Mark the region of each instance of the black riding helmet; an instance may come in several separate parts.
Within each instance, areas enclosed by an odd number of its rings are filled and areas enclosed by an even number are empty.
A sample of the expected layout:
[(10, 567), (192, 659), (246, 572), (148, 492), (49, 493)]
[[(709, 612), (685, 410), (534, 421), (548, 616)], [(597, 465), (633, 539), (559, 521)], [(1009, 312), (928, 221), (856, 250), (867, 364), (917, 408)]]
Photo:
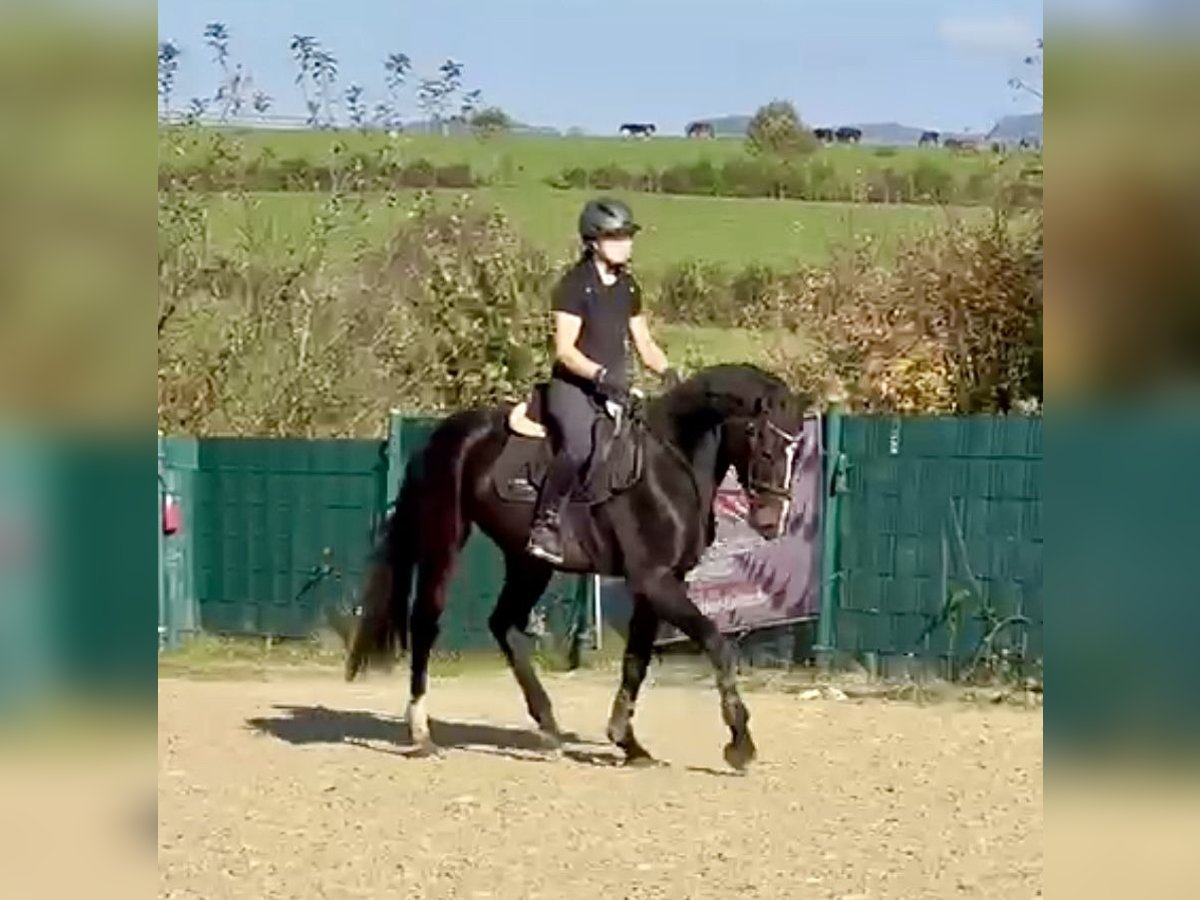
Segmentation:
[(586, 242), (609, 236), (632, 236), (640, 230), (640, 226), (634, 222), (632, 211), (626, 204), (619, 200), (607, 198), (599, 198), (587, 202), (579, 217), (579, 233), (582, 240)]

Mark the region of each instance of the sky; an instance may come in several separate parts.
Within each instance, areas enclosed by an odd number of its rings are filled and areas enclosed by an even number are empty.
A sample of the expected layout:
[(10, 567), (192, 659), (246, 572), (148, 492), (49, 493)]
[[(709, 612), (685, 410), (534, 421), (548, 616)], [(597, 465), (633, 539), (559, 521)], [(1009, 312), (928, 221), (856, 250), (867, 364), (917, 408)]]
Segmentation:
[[(166, 0), (158, 0), (158, 36), (182, 49), (173, 105), (182, 109), (193, 96), (209, 96), (216, 90), (217, 70), (202, 35), (206, 22), (221, 21), (229, 28), (231, 54), (273, 99), (272, 113), (303, 115), (304, 107), (288, 45), (293, 34), (311, 34), (339, 60), (339, 87), (358, 81), (366, 90), (368, 109), (385, 96), (383, 60), (390, 52), (405, 52), (414, 62), (412, 81), (431, 75), (448, 56), (464, 64), (464, 88), (481, 88), (485, 103), (498, 105), (520, 122), (609, 134), (626, 121), (653, 121), (665, 132), (679, 132), (693, 119), (751, 112), (776, 97), (793, 100), (804, 121), (814, 126), (889, 121), (946, 131), (985, 131), (1002, 115), (1039, 111), (1040, 102), (1007, 86), (1042, 31), (1042, 0), (501, 0)], [(414, 119), (419, 113), (411, 84), (401, 114)]]

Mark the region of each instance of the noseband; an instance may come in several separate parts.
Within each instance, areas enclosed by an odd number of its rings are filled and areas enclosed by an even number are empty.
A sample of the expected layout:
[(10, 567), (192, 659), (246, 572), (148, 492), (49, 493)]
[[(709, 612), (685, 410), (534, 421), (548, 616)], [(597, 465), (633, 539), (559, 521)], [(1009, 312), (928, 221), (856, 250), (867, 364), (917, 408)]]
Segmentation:
[(767, 418), (766, 426), (769, 430), (784, 440), (785, 444), (784, 452), (786, 460), (784, 479), (780, 487), (757, 478), (753, 474), (754, 466), (752, 461), (750, 467), (748, 490), (752, 493), (777, 497), (787, 501), (791, 499), (791, 487), (795, 454), (802, 437), (800, 433), (792, 434), (782, 429)]

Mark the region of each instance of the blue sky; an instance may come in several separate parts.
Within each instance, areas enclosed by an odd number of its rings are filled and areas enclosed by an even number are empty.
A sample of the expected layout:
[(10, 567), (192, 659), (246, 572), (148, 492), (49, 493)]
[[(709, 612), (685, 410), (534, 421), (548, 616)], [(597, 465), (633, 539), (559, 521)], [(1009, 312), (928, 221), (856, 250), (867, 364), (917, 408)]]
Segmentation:
[[(173, 105), (214, 92), (217, 71), (201, 35), (206, 22), (221, 21), (230, 29), (232, 55), (250, 70), (256, 84), (274, 98), (273, 112), (300, 115), (304, 110), (288, 45), (293, 33), (312, 34), (339, 59), (341, 88), (356, 80), (365, 87), (368, 105), (384, 97), (382, 60), (391, 51), (405, 52), (414, 60), (413, 82), (450, 56), (464, 64), (464, 83), (523, 122), (611, 134), (622, 121), (654, 121), (665, 131), (680, 131), (691, 118), (748, 112), (776, 96), (793, 100), (806, 122), (815, 125), (893, 120), (943, 130), (985, 130), (1001, 115), (1038, 110), (1037, 101), (1014, 94), (1007, 84), (1043, 27), (1041, 0), (588, 0), (443, 0), (418, 3), (401, 0), (158, 0), (158, 39), (175, 41), (183, 51)], [(405, 116), (418, 114), (411, 89), (405, 96)]]

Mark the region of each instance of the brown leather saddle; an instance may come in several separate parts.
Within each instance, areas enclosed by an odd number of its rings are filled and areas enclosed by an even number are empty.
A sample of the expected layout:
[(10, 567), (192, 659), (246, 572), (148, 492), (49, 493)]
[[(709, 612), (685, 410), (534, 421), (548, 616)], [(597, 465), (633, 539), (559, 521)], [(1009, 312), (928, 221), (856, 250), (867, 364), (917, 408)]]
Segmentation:
[[(644, 454), (644, 428), (639, 409), (635, 403), (614, 415), (599, 409), (593, 427), (592, 454), (570, 497), (570, 503), (592, 505), (601, 503), (633, 486), (641, 478)], [(534, 387), (528, 400), (513, 406), (508, 415), (509, 439), (492, 469), (493, 480), (498, 497), (505, 502), (533, 504), (541, 489), (553, 452), (545, 424), (547, 384), (539, 384)]]

